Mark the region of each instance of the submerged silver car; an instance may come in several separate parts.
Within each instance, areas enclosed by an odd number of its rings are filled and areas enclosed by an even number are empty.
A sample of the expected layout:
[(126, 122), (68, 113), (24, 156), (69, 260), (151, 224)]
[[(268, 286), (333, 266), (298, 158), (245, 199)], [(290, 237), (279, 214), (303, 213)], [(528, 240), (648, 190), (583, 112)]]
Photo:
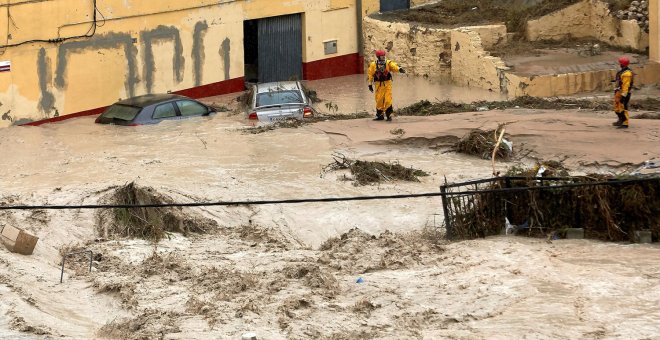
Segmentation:
[(300, 119), (309, 118), (314, 116), (311, 100), (307, 95), (304, 86), (298, 81), (283, 81), (281, 82), (275, 82), (254, 84), (248, 89), (247, 98), (247, 108), (248, 118), (252, 120), (257, 120), (261, 122), (275, 122), (290, 119)]

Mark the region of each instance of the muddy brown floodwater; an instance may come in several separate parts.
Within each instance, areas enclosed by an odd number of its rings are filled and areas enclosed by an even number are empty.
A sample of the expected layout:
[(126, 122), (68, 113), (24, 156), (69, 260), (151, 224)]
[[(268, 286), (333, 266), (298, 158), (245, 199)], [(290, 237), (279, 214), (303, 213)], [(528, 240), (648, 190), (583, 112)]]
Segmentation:
[[(656, 246), (560, 240), (553, 242), (509, 236), (450, 243), (441, 240), (442, 205), (439, 197), (395, 200), (269, 205), (216, 206), (178, 209), (173, 222), (190, 233), (171, 232), (159, 242), (113, 237), (100, 231), (114, 215), (89, 209), (57, 210), (0, 210), (0, 225), (21, 227), (40, 238), (32, 256), (16, 255), (0, 247), (0, 338), (239, 339), (243, 332), (256, 332), (259, 339), (558, 338), (652, 338), (660, 334), (660, 249)], [(162, 123), (154, 126), (123, 127), (94, 124), (94, 116), (35, 127), (12, 127), (0, 130), (0, 205), (73, 205), (102, 203), (127, 184), (134, 183), (141, 193), (176, 202), (200, 202), (335, 197), (433, 192), (443, 183), (491, 176), (491, 161), (448, 152), (449, 145), (472, 128), (491, 129), (506, 121), (514, 143), (533, 150), (529, 155), (543, 160), (564, 157), (573, 170), (618, 172), (650, 159), (658, 159), (659, 120), (633, 120), (628, 131), (612, 130), (610, 112), (511, 109), (427, 117), (396, 117), (391, 124), (364, 119), (319, 122), (294, 129), (283, 128), (256, 134), (246, 132), (251, 123), (235, 112), (224, 112), (212, 117)], [(386, 182), (369, 186), (354, 186), (341, 171), (321, 174), (336, 152), (354, 159), (394, 162), (430, 173), (418, 182)], [(309, 82), (320, 98), (338, 105), (337, 113), (372, 112), (372, 104), (363, 77), (353, 76)], [(398, 77), (394, 87), (397, 108), (423, 99), (500, 100), (499, 95), (426, 82), (422, 78)], [(59, 284), (61, 252), (90, 249), (95, 255), (91, 274), (84, 257), (68, 259), (63, 284)], [(208, 98), (204, 101), (233, 107), (236, 95)], [(498, 172), (516, 163), (497, 163)]]

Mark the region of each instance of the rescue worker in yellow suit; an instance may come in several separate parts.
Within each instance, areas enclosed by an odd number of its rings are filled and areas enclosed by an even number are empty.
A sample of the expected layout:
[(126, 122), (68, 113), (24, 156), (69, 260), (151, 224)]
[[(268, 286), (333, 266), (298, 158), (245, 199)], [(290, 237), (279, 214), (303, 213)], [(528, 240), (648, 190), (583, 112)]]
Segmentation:
[(377, 59), (371, 62), (368, 69), (368, 87), (372, 94), (375, 90), (376, 112), (376, 116), (374, 120), (385, 120), (384, 113), (388, 122), (392, 120), (391, 116), (393, 112), (392, 103), (392, 72), (406, 73), (404, 72), (406, 71), (395, 62), (386, 58), (386, 52), (383, 50), (378, 50), (375, 52)]
[(614, 97), (614, 110), (618, 117), (617, 121), (612, 124), (618, 128), (629, 128), (629, 116), (628, 105), (630, 100), (632, 87), (633, 87), (633, 73), (629, 66), (630, 61), (626, 56), (618, 58), (618, 61), (621, 68), (617, 73), (615, 81), (616, 83), (616, 87)]

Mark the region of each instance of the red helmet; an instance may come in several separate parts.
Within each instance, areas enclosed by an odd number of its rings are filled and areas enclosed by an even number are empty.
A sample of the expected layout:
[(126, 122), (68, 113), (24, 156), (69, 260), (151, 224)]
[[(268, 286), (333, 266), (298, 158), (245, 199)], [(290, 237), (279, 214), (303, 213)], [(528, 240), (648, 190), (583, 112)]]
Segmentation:
[(376, 54), (377, 57), (385, 56), (386, 54), (386, 52), (385, 51), (381, 49), (382, 50), (376, 50), (375, 54)]
[(629, 65), (630, 61), (628, 57), (623, 56), (618, 59), (619, 64), (623, 67), (627, 67)]

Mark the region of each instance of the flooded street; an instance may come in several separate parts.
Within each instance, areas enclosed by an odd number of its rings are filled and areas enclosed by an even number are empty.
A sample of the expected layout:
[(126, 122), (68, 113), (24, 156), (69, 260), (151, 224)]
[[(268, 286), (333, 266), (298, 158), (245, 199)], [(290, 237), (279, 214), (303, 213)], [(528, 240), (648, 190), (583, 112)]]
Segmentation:
[[(423, 77), (405, 74), (396, 74), (393, 79), (393, 109), (397, 110), (423, 100), (436, 101), (450, 100), (456, 102), (470, 103), (476, 101), (487, 101), (506, 100), (506, 96), (496, 93), (481, 89), (458, 87), (442, 81), (428, 79)], [(316, 109), (326, 114), (338, 113), (343, 114), (350, 114), (366, 112), (375, 114), (375, 102), (373, 93), (369, 92), (367, 85), (366, 75), (353, 75), (303, 82), (308, 89), (316, 92), (321, 102), (316, 105)], [(237, 110), (236, 103), (237, 94), (225, 95), (205, 98), (203, 101), (225, 106)]]
[[(500, 237), (452, 243), (437, 240), (443, 219), (440, 197), (346, 202), (197, 207), (180, 209), (192, 221), (208, 221), (204, 233), (171, 233), (157, 244), (139, 239), (104, 239), (99, 231), (99, 212), (91, 209), (55, 210), (0, 210), (0, 226), (14, 225), (40, 237), (33, 256), (21, 256), (0, 247), (0, 338), (92, 338), (239, 339), (242, 332), (255, 331), (261, 339), (363, 339), (514, 338), (651, 338), (660, 333), (660, 271), (658, 246), (561, 240), (552, 242), (516, 237)], [(251, 122), (236, 110), (236, 93), (202, 100), (232, 109), (210, 117), (165, 122), (152, 126), (125, 127), (94, 124), (94, 116), (39, 126), (0, 129), (1, 175), (0, 205), (73, 205), (102, 203), (119, 187), (131, 183), (180, 203), (342, 197), (437, 192), (442, 183), (491, 177), (493, 170), (503, 172), (513, 164), (486, 160), (451, 152), (450, 145), (473, 128), (491, 129), (504, 122), (517, 149), (530, 151), (531, 158), (520, 157), (516, 162), (562, 158), (577, 171), (593, 170), (616, 171), (658, 156), (660, 120), (648, 120), (620, 134), (613, 134), (609, 126), (613, 117), (607, 112), (531, 110), (498, 110), (426, 117), (397, 117), (390, 123), (361, 119), (323, 122), (250, 134)], [(346, 171), (322, 171), (338, 153), (354, 159), (394, 162), (430, 173), (418, 182), (395, 181), (360, 187), (343, 179)], [(324, 114), (374, 112), (373, 99), (363, 75), (306, 82), (317, 94)], [(394, 82), (395, 110), (423, 99), (464, 101), (505, 99), (498, 94), (429, 82), (421, 78), (399, 75)], [(59, 284), (61, 256), (64, 249), (89, 249), (98, 255), (91, 273), (85, 270), (85, 259), (72, 260)]]
[[(393, 80), (393, 107), (395, 111), (400, 108), (408, 106), (422, 100), (437, 101), (452, 100), (450, 101), (468, 103), (476, 101), (487, 101), (506, 100), (506, 96), (485, 90), (473, 88), (469, 89), (456, 86), (427, 78), (405, 74), (395, 74)], [(307, 82), (307, 86), (319, 93), (319, 98), (326, 102), (335, 103), (338, 107), (338, 111), (346, 114), (365, 111), (375, 114), (375, 106), (374, 97), (367, 87), (366, 75), (353, 75)], [(326, 108), (321, 105), (321, 109)]]

